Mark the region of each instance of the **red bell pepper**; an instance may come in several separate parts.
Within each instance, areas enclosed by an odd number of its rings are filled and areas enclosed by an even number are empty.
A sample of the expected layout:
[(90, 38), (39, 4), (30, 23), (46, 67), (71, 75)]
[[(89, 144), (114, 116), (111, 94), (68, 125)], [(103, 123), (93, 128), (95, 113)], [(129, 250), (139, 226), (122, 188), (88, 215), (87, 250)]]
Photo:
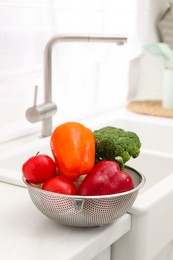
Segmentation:
[(133, 188), (134, 188), (134, 184), (131, 176), (126, 172), (120, 171), (119, 165), (114, 161), (107, 160), (103, 160), (95, 164), (94, 168), (92, 170), (86, 177), (80, 186), (78, 190), (78, 195), (87, 196), (104, 195), (113, 194), (117, 193), (124, 192)]

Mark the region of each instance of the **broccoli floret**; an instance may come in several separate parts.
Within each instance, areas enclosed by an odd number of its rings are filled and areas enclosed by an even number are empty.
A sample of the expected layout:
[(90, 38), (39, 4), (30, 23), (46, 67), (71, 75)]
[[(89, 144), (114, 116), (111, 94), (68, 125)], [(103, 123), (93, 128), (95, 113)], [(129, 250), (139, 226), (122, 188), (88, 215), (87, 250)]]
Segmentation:
[(96, 147), (96, 162), (103, 160), (113, 160), (119, 163), (121, 169), (123, 169), (125, 164), (131, 157), (134, 158), (138, 157), (138, 156), (140, 152), (141, 143), (139, 138), (136, 133), (130, 131), (126, 131), (120, 128), (118, 128), (111, 126), (107, 126), (93, 132), (95, 137)]

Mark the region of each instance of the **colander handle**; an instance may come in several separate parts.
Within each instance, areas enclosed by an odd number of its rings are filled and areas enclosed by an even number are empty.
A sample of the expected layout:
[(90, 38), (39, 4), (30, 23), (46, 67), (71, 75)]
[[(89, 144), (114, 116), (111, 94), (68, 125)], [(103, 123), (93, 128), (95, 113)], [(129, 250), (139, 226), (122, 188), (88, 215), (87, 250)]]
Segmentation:
[(74, 199), (73, 202), (73, 206), (76, 212), (77, 211), (79, 212), (82, 211), (84, 204), (84, 199)]

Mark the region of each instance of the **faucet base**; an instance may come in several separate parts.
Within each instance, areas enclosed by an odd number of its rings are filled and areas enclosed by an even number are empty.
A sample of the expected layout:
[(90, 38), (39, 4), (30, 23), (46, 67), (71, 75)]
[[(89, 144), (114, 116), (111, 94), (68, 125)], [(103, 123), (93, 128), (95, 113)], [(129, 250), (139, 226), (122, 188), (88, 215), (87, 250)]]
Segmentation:
[(42, 121), (42, 137), (47, 137), (51, 135), (52, 133), (52, 117), (48, 117), (50, 118), (46, 118), (46, 119)]

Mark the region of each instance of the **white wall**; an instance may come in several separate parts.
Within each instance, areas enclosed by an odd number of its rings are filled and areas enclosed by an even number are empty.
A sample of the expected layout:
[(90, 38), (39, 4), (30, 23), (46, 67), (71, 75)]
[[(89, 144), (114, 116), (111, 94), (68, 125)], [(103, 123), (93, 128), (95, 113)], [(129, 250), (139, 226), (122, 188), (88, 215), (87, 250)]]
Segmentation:
[[(0, 138), (6, 134), (6, 128), (12, 136), (17, 128), (18, 134), (22, 131), (32, 131), (35, 127), (25, 120), (25, 110), (33, 104), (34, 88), (36, 84), (39, 86), (39, 94), (38, 103), (43, 102), (43, 55), (44, 47), (49, 38), (56, 34), (76, 33), (99, 34), (111, 34), (128, 33), (129, 35), (133, 32), (136, 16), (136, 0), (130, 2), (126, 0), (72, 0), (0, 0), (0, 112)], [(103, 45), (85, 44), (62, 44), (54, 48), (54, 62), (56, 66), (53, 75), (53, 99), (57, 104), (59, 109), (58, 114), (54, 117), (54, 121), (61, 119), (75, 119), (105, 110), (117, 107), (125, 101), (126, 96), (128, 61), (126, 51), (127, 48), (123, 49), (112, 44)], [(41, 127), (37, 124), (36, 129)]]
[[(25, 119), (25, 110), (32, 105), (35, 85), (39, 85), (38, 103), (43, 103), (43, 54), (45, 45), (51, 36), (58, 34), (80, 33), (95, 34), (107, 34), (128, 33), (130, 46), (118, 47), (112, 44), (97, 45), (93, 44), (61, 44), (54, 49), (53, 94), (53, 100), (58, 104), (58, 112), (54, 119), (57, 123), (61, 120), (77, 120), (82, 117), (114, 108), (125, 103), (128, 88), (128, 99), (162, 99), (162, 91), (163, 65), (158, 57), (153, 56), (143, 51), (144, 44), (159, 40), (156, 28), (156, 21), (167, 5), (168, 0), (135, 0), (131, 1), (125, 0), (72, 0), (0, 0), (0, 142), (6, 134), (6, 128), (12, 137), (15, 132), (27, 134), (35, 129), (40, 129), (40, 124), (32, 125)], [(135, 58), (130, 61), (130, 78), (128, 78), (128, 64), (129, 56)]]

